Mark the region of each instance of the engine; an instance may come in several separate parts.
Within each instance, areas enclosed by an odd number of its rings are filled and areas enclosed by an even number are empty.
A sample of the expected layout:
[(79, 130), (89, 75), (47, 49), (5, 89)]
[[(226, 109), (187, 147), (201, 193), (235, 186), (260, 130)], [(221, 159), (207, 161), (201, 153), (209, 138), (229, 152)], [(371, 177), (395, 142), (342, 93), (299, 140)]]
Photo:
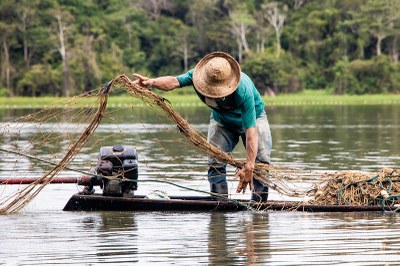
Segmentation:
[(136, 148), (132, 146), (126, 146), (116, 145), (114, 146), (105, 146), (100, 148), (96, 170), (97, 175), (102, 176), (100, 182), (100, 186), (103, 190), (103, 195), (114, 196), (121, 196), (129, 193), (133, 196), (133, 191), (137, 190), (138, 170), (138, 158)]

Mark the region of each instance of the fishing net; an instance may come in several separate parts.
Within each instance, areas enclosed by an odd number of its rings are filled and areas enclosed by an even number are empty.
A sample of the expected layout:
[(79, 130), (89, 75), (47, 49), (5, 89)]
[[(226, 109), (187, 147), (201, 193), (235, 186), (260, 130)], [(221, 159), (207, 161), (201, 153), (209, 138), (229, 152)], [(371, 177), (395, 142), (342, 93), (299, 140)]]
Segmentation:
[[(2, 197), (0, 201), (0, 213), (11, 213), (19, 211), (27, 204), (48, 184), (66, 167), (82, 148), (100, 123), (102, 117), (103, 117), (107, 103), (108, 94), (100, 94), (98, 98), (98, 109), (60, 109), (52, 107), (27, 116), (3, 127), (2, 136), (5, 144), (1, 150), (7, 154), (3, 157), (1, 166), (3, 170), (8, 168), (9, 177), (11, 178), (13, 174), (25, 175), (17, 170), (22, 167), (24, 163), (29, 164), (34, 163), (26, 159), (29, 157), (35, 158), (35, 151), (38, 147), (42, 147), (51, 144), (56, 146), (60, 145), (63, 153), (52, 151), (47, 152), (53, 157), (40, 159), (40, 155), (36, 161), (48, 166), (42, 169), (46, 171), (32, 183), (18, 190), (10, 195)], [(90, 118), (86, 126), (75, 140), (69, 139), (72, 135), (67, 136), (63, 134), (63, 127), (74, 125), (73, 121), (78, 118), (78, 126), (72, 132), (80, 129), (82, 125), (79, 122), (83, 117)], [(32, 135), (35, 136), (29, 141), (19, 134), (22, 130), (26, 133), (31, 132), (40, 133)], [(64, 104), (71, 107), (76, 98), (74, 98)], [(44, 128), (40, 127), (45, 123), (50, 128)], [(38, 167), (33, 165), (31, 169), (33, 170)], [(94, 96), (87, 93), (87, 97)], [(66, 122), (61, 120), (66, 118)]]
[(315, 198), (312, 202), (319, 205), (342, 205), (365, 206), (374, 206), (378, 205), (385, 206), (393, 206), (400, 203), (400, 170), (396, 170), (389, 168), (384, 168), (378, 173), (368, 173), (345, 171), (339, 172), (326, 176), (327, 180), (321, 184), (315, 194)]

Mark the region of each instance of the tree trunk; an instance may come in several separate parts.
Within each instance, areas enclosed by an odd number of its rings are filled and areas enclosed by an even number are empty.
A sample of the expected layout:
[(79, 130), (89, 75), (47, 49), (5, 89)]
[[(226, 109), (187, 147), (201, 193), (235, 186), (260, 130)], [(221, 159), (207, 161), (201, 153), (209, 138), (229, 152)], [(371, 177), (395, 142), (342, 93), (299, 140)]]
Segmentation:
[(63, 96), (68, 97), (70, 96), (69, 89), (69, 68), (67, 60), (66, 59), (62, 61), (63, 71)]
[(183, 53), (184, 69), (185, 74), (188, 70), (188, 43), (186, 38), (184, 39), (183, 48)]
[(246, 53), (247, 52), (249, 51), (249, 47), (246, 37), (246, 28), (243, 22), (242, 24), (241, 22), (240, 27), (241, 39), (243, 47)]
[(381, 54), (381, 46), (382, 40), (387, 36), (379, 35), (377, 37), (376, 52), (377, 56), (380, 56)]
[(14, 96), (14, 92), (13, 91), (10, 87), (11, 87), (10, 84), (10, 63), (9, 52), (6, 38), (7, 37), (3, 36), (2, 40), (4, 52), (5, 62), (4, 61), (5, 73), (6, 87), (9, 91), (9, 96), (12, 97)]
[(238, 48), (238, 63), (241, 64), (243, 56), (242, 45), (242, 41), (241, 43), (240, 37), (238, 34), (236, 37)]
[(376, 52), (377, 56), (380, 56), (381, 54), (381, 40), (379, 37), (377, 40), (376, 48)]
[(256, 33), (256, 41), (257, 39), (256, 46), (256, 52), (259, 53), (261, 52), (261, 34), (258, 30)]
[(275, 52), (277, 52), (276, 57), (279, 58), (280, 56), (281, 47), (280, 36), (280, 32), (276, 31), (276, 41), (277, 49), (276, 47), (277, 51)]
[(25, 12), (22, 16), (22, 22), (23, 40), (23, 46), (24, 58), (25, 66), (28, 70), (29, 66), (29, 60), (27, 39), (26, 35), (27, 29), (27, 15)]
[(364, 42), (360, 37), (357, 42), (358, 55), (358, 59), (362, 59), (360, 60), (364, 59), (365, 55), (364, 50)]
[(397, 39), (398, 41), (398, 36), (395, 35), (393, 38), (391, 46), (391, 53), (392, 61), (395, 63), (399, 62), (398, 61), (399, 56), (398, 51), (398, 44)]
[(64, 29), (62, 22), (62, 20), (61, 15), (57, 15), (56, 17), (58, 25), (58, 35), (60, 43), (60, 47), (59, 50), (62, 60), (63, 74), (63, 96), (68, 97), (70, 96), (69, 89), (69, 70), (67, 53), (65, 44)]
[(297, 10), (298, 9), (304, 4), (305, 0), (294, 0), (294, 9)]
[(261, 39), (261, 45), (260, 43), (261, 47), (261, 53), (263, 53), (265, 49), (265, 38), (262, 34)]
[(277, 4), (276, 4), (270, 8), (266, 13), (264, 16), (266, 19), (274, 29), (276, 37), (277, 53), (276, 55), (279, 59), (281, 47), (280, 38), (280, 37), (283, 31), (284, 23), (286, 18), (286, 14), (281, 10), (279, 9)]

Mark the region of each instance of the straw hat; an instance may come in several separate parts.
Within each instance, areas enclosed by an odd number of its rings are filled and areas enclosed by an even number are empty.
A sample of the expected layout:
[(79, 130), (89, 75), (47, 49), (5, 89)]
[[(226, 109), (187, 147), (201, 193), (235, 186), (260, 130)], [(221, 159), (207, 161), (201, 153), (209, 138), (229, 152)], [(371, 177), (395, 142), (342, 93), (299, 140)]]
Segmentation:
[(240, 66), (236, 60), (228, 54), (221, 52), (214, 52), (207, 55), (202, 59), (199, 62), (196, 66), (193, 73), (193, 84), (197, 91), (204, 96), (212, 98), (221, 98), (231, 94), (235, 91), (240, 81), (241, 70)]

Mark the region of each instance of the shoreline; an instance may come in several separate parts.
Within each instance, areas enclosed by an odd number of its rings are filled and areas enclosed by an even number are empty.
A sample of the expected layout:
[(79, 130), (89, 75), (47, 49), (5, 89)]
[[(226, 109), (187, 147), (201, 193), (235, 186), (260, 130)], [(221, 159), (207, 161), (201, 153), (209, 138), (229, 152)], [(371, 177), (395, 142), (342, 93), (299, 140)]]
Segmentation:
[[(330, 95), (321, 91), (306, 91), (299, 94), (290, 94), (274, 96), (273, 97), (263, 96), (266, 106), (301, 106), (314, 105), (312, 106), (323, 105), (329, 106), (338, 105), (400, 105), (400, 95), (396, 94), (357, 95)], [(80, 98), (40, 97), (33, 98), (31, 97), (20, 97), (8, 98), (2, 97), (0, 100), (0, 109), (21, 108), (30, 108), (61, 107), (66, 107), (73, 98), (74, 106), (85, 107), (97, 107), (96, 98)], [(164, 93), (160, 95), (166, 98), (175, 107), (199, 107), (204, 105), (195, 94), (189, 94)], [(110, 108), (119, 107), (128, 107), (132, 106), (140, 107), (145, 105), (141, 100), (133, 98), (127, 95), (120, 95), (114, 96), (110, 95), (108, 104)]]

